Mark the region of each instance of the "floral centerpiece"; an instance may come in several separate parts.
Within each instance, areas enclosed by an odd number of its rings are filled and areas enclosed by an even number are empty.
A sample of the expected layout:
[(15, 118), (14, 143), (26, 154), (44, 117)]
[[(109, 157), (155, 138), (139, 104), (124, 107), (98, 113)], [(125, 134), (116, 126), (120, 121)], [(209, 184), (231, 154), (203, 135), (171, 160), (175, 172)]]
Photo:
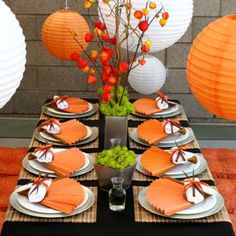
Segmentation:
[[(71, 59), (76, 62), (77, 67), (88, 75), (87, 82), (92, 85), (101, 80), (102, 86), (97, 91), (100, 101), (100, 109), (103, 114), (107, 116), (126, 116), (134, 111), (134, 107), (130, 102), (127, 96), (127, 82), (130, 72), (137, 67), (145, 64), (145, 55), (149, 53), (152, 43), (145, 35), (151, 24), (157, 23), (164, 27), (167, 22), (169, 15), (162, 4), (158, 5), (153, 1), (144, 1), (142, 9), (135, 9), (132, 4), (132, 0), (117, 0), (113, 1), (107, 0), (84, 0), (84, 6), (87, 10), (88, 19), (94, 32), (87, 32), (84, 37), (86, 42), (90, 43), (92, 42), (96, 43), (96, 49), (90, 51), (81, 45), (77, 34), (73, 29), (69, 29), (76, 42), (82, 47), (84, 55), (75, 52), (71, 55)], [(115, 21), (115, 35), (110, 35), (107, 29), (104, 18), (103, 12), (100, 5), (104, 3), (109, 10), (109, 14)], [(98, 8), (99, 20), (93, 22), (90, 7), (94, 5)], [(138, 38), (137, 43), (130, 45), (130, 37), (134, 37)], [(131, 17), (136, 19), (135, 27), (131, 22)]]

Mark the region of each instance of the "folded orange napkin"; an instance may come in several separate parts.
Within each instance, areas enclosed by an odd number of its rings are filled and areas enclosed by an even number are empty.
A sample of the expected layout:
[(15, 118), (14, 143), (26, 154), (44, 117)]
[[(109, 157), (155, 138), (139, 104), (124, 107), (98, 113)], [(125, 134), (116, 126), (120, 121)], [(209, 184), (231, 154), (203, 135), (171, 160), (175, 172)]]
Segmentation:
[(151, 98), (142, 98), (137, 100), (133, 103), (133, 104), (135, 108), (135, 111), (138, 113), (146, 115), (152, 115), (153, 113), (157, 113), (161, 111), (163, 111), (157, 107), (157, 103), (155, 99)]
[(160, 176), (166, 172), (167, 171), (175, 167), (175, 165), (172, 161), (172, 157), (171, 153), (165, 151), (157, 147), (153, 146), (152, 147), (148, 149), (142, 154), (140, 163), (143, 168), (153, 176)]
[[(86, 101), (82, 99), (74, 97), (64, 96), (60, 96), (62, 97), (55, 96), (54, 100), (53, 101), (50, 106), (55, 109), (61, 111), (71, 113), (81, 114), (87, 111), (88, 111), (89, 107), (89, 103)], [(68, 107), (61, 109), (60, 108), (60, 102), (62, 102), (65, 101), (68, 105)]]
[(188, 201), (187, 200), (185, 196), (185, 188), (184, 184), (173, 179), (167, 178), (163, 178), (153, 181), (151, 184), (147, 189), (147, 201), (155, 208), (163, 214), (169, 216), (174, 214), (177, 212), (190, 207), (192, 204)]
[(40, 203), (46, 206), (63, 212), (67, 214), (69, 214), (74, 211), (75, 208), (83, 202), (85, 195), (84, 190), (81, 184), (72, 179), (66, 178), (61, 178), (57, 179), (53, 179), (50, 188), (49, 187), (46, 197)]
[[(49, 134), (58, 139), (62, 141), (63, 143), (71, 145), (77, 142), (86, 137), (87, 133), (87, 129), (85, 125), (82, 123), (74, 119), (72, 120), (71, 120), (61, 123), (58, 124), (59, 128), (59, 133), (54, 133), (56, 134), (49, 133)], [(51, 122), (55, 122), (55, 119), (50, 119), (40, 125), (41, 130), (43, 126), (51, 124), (49, 123)]]
[(156, 144), (162, 140), (169, 136), (169, 134), (166, 134), (163, 126), (162, 123), (156, 120), (152, 119), (149, 120), (144, 122), (140, 125), (137, 128), (137, 134), (139, 138), (143, 140), (149, 144)]

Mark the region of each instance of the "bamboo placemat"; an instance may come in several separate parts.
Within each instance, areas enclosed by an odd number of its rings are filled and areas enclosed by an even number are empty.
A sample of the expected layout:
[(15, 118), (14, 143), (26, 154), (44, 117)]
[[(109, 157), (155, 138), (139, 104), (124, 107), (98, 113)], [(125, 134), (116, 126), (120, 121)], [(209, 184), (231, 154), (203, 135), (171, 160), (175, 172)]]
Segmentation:
[[(98, 103), (94, 103), (93, 105), (96, 110), (97, 108), (97, 112), (94, 114), (90, 116), (81, 118), (77, 118), (77, 119), (86, 120), (99, 120), (100, 116), (99, 108), (99, 104)], [(40, 115), (40, 121), (41, 119), (46, 120), (52, 117), (53, 116), (49, 116), (43, 113)], [(68, 119), (70, 119), (69, 117)]]
[(134, 186), (133, 188), (134, 200), (134, 206), (135, 222), (156, 223), (205, 223), (224, 222), (231, 222), (230, 218), (226, 209), (225, 206), (222, 209), (222, 210), (215, 214), (211, 216), (199, 219), (190, 220), (174, 219), (163, 217), (152, 213), (143, 208), (138, 202), (138, 195), (140, 191), (141, 191), (143, 187), (138, 187)]
[[(78, 181), (82, 181), (86, 180), (90, 181), (91, 180), (97, 180), (97, 177), (94, 169), (89, 172), (82, 175), (80, 175), (72, 178)], [(35, 179), (37, 175), (31, 173), (23, 168), (22, 168), (19, 175), (18, 179), (20, 180), (24, 179), (25, 180), (31, 180)], [(89, 153), (94, 159), (95, 160), (96, 153)]]
[[(94, 148), (98, 148), (99, 146), (99, 128), (97, 127), (92, 127), (98, 136), (95, 140), (89, 143), (82, 145), (78, 145), (79, 148), (82, 149)], [(30, 147), (35, 147), (44, 146), (47, 145), (43, 143), (34, 138), (34, 134), (33, 133), (33, 137), (30, 144)], [(72, 144), (71, 148), (73, 146)], [(69, 147), (71, 146), (66, 146)], [(63, 149), (63, 146), (62, 147)]]
[[(51, 223), (49, 222), (68, 223), (94, 223), (96, 222), (97, 214), (97, 202), (95, 202), (93, 206), (87, 210), (77, 215), (69, 217), (61, 218), (42, 218), (30, 216), (21, 213), (17, 211), (12, 207), (10, 206), (8, 209), (6, 216), (5, 221), (18, 222), (46, 222)], [(94, 193), (95, 197), (96, 200), (97, 198), (97, 187), (89, 187), (92, 192)]]

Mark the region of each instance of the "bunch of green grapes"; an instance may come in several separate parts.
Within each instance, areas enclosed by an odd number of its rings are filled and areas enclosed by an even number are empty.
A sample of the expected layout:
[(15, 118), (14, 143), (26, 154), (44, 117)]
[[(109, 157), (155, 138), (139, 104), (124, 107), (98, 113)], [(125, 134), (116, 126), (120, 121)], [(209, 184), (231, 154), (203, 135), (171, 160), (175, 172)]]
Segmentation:
[(96, 163), (101, 165), (113, 168), (117, 170), (122, 170), (129, 166), (133, 165), (135, 162), (135, 153), (132, 151), (131, 151), (127, 149), (129, 148), (125, 147), (116, 146), (116, 147), (112, 149), (104, 150), (97, 155), (96, 159)]

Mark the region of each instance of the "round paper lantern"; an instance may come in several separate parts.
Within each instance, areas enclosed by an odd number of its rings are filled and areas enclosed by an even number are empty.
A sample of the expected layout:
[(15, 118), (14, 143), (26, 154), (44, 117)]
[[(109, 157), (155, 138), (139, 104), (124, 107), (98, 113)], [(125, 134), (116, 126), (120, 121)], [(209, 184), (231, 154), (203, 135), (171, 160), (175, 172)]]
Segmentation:
[[(163, 4), (165, 10), (169, 12), (170, 16), (167, 23), (165, 27), (160, 27), (159, 20), (153, 21), (149, 28), (145, 33), (145, 38), (149, 38), (152, 42), (151, 52), (159, 51), (169, 47), (179, 40), (183, 36), (187, 29), (190, 24), (192, 18), (193, 12), (193, 0), (151, 0), (157, 3), (157, 10), (150, 10), (150, 18), (152, 18), (160, 7), (160, 4)], [(110, 13), (111, 11), (108, 5), (103, 3), (103, 0), (99, 0), (99, 5), (106, 24), (108, 31), (111, 35), (115, 35), (115, 19)], [(130, 50), (135, 50), (135, 46), (138, 42), (138, 38), (135, 34), (130, 32), (130, 36), (128, 40)], [(147, 1), (141, 0), (132, 0), (132, 5), (134, 9), (144, 9)], [(139, 22), (133, 15), (134, 11), (133, 9), (131, 16), (131, 26), (135, 28)], [(121, 14), (122, 15), (122, 19), (126, 20), (126, 12), (124, 7)], [(114, 5), (117, 0), (113, 0), (115, 1), (110, 1), (110, 5)], [(126, 49), (126, 42), (122, 46)], [(102, 20), (101, 13), (100, 15), (100, 20)], [(123, 32), (122, 27), (120, 32)]]
[(26, 58), (26, 49), (25, 38), (22, 31), (18, 21), (15, 16), (11, 11), (9, 7), (1, 0), (0, 1), (0, 14), (1, 18), (0, 23), (0, 80), (0, 108), (2, 108), (11, 98), (20, 84), (22, 79), (25, 68)]
[[(86, 33), (90, 31), (87, 23), (83, 17), (76, 12), (69, 10), (59, 10), (48, 17), (44, 23), (42, 29), (42, 40), (45, 47), (52, 55), (61, 59), (66, 60), (71, 60), (71, 54), (75, 52), (81, 53), (84, 50), (80, 47), (87, 48), (87, 44), (84, 38)], [(81, 45), (81, 46), (77, 43), (71, 34), (70, 29), (76, 32), (78, 36), (77, 38)]]
[(209, 24), (197, 37), (194, 42), (188, 57), (187, 70), (187, 76), (192, 92), (203, 107), (204, 107), (210, 112), (222, 118), (232, 120), (236, 120), (236, 30), (236, 15), (228, 15)]
[[(129, 83), (134, 90), (142, 94), (146, 95), (151, 94), (160, 90), (163, 85), (164, 85), (166, 77), (166, 70), (162, 62), (155, 57), (150, 55), (145, 57), (146, 62), (144, 65), (140, 65), (131, 71), (128, 79)], [(142, 57), (138, 58), (137, 57), (137, 61), (142, 58)]]

